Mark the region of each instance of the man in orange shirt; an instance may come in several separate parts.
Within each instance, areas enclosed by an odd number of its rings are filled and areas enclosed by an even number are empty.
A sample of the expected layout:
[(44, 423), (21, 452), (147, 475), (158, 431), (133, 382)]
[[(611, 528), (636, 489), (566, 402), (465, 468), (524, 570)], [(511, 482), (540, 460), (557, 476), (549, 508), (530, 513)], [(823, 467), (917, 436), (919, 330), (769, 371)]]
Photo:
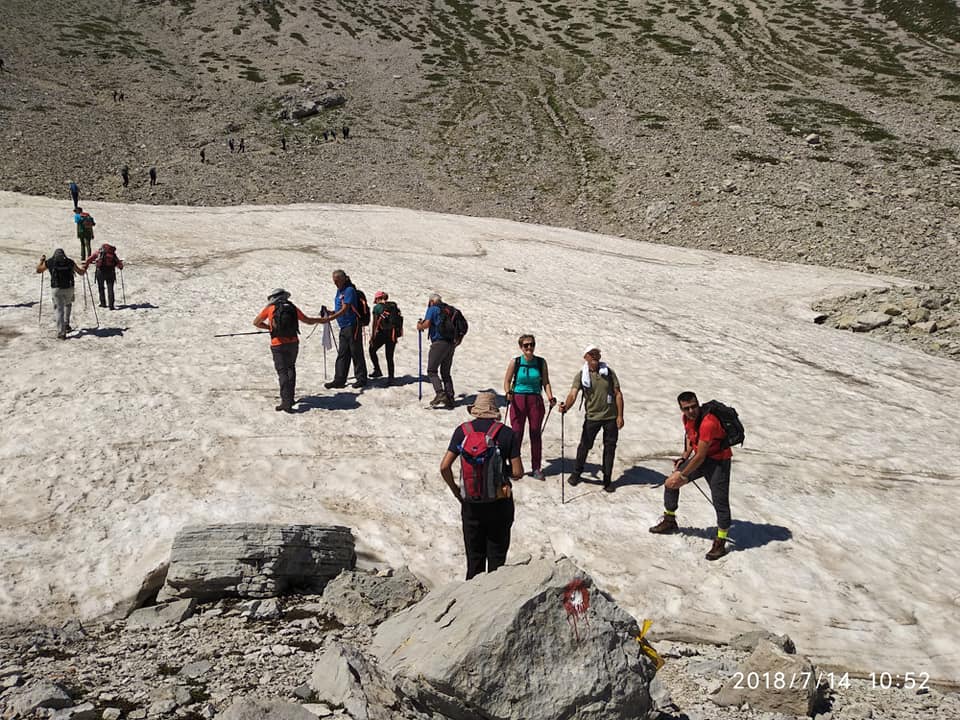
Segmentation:
[(271, 348), (275, 367), (279, 379), (281, 403), (275, 407), (275, 411), (293, 412), (296, 378), (296, 363), (299, 347), (299, 320), (308, 324), (320, 323), (321, 319), (307, 316), (289, 300), (290, 293), (279, 287), (268, 296), (268, 305), (258, 314), (253, 322), (255, 327), (269, 331), (271, 336)]
[(681, 487), (693, 480), (704, 476), (709, 486), (717, 518), (717, 535), (710, 550), (705, 556), (707, 560), (716, 560), (726, 554), (726, 540), (731, 521), (729, 501), (729, 491), (732, 450), (724, 445), (726, 433), (719, 419), (711, 413), (703, 413), (696, 394), (686, 390), (677, 397), (685, 433), (684, 452), (674, 463), (674, 471), (665, 481), (664, 499), (665, 509), (663, 517), (659, 523), (649, 529), (651, 533), (664, 534), (676, 532), (679, 528), (676, 519)]

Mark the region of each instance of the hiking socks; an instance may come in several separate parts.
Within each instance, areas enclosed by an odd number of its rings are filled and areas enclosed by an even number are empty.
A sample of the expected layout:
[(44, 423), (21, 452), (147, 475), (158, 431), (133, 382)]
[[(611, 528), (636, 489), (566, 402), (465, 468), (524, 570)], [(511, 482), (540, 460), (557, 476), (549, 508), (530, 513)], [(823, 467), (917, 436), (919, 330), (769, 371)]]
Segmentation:
[(717, 534), (717, 538), (719, 539), (726, 540), (728, 536), (728, 529), (718, 529)]

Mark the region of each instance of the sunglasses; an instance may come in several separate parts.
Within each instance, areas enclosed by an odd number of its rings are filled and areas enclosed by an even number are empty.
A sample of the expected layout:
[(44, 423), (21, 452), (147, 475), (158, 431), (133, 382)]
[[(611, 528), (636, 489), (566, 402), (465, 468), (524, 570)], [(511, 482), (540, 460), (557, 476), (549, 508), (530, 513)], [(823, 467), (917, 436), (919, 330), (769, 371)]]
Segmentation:
[(528, 343), (522, 343), (521, 347), (524, 348), (535, 348), (536, 344), (531, 342), (526, 342)]

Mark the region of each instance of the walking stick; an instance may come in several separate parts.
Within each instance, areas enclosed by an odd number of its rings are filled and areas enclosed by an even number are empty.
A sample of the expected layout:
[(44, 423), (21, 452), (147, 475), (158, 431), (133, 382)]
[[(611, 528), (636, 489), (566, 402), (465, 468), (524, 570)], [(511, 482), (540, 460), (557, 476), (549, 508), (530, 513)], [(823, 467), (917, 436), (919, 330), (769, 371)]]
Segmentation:
[(121, 267), (119, 270), (120, 274), (122, 294), (123, 304), (126, 305), (125, 288), (123, 277), (123, 271)]
[(422, 378), (423, 374), (422, 365), (422, 330), (418, 330), (418, 350), (419, 354), (418, 367), (418, 400), (422, 402)]
[(553, 408), (553, 405), (549, 405), (545, 418), (541, 426), (541, 433), (543, 432), (545, 428)]
[(561, 505), (565, 504), (565, 480), (564, 476), (565, 470), (565, 441), (564, 437), (565, 419), (565, 413), (561, 413)]
[(99, 320), (96, 308), (96, 304), (93, 300), (92, 289), (89, 277), (88, 275), (84, 274), (86, 281), (86, 286), (90, 296), (90, 302), (94, 312), (96, 323), (97, 328), (101, 327), (100, 326)]
[(41, 323), (42, 313), (43, 285), (43, 281), (45, 272), (41, 272), (40, 285), (40, 296), (38, 316), (38, 327)]

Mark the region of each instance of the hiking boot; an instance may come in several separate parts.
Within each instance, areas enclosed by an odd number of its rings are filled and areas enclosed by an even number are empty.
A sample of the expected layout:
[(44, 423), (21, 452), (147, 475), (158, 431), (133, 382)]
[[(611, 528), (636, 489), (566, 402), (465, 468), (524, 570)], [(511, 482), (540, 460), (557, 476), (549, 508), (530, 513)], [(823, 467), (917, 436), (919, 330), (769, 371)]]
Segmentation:
[(330, 381), (325, 383), (324, 382), (324, 387), (328, 389), (343, 388), (347, 387), (345, 382)]
[(383, 377), (383, 373), (379, 370), (374, 370), (373, 372), (369, 373), (368, 377), (372, 379), (380, 378)]
[(105, 308), (108, 306), (104, 303), (99, 303), (99, 307), (104, 308)]
[(289, 413), (293, 413), (293, 409), (291, 405), (287, 405), (282, 403), (274, 407), (276, 411), (281, 411)]
[(65, 327), (64, 332), (67, 333), (71, 332), (73, 329), (68, 323)]
[(612, 493), (616, 490), (612, 482), (606, 479), (603, 483), (603, 490), (608, 493)]
[(66, 338), (66, 334), (64, 333), (60, 333), (57, 335), (58, 339), (65, 340)]
[(542, 481), (546, 480), (545, 479), (545, 475), (540, 469), (532, 471), (531, 475), (534, 479)]
[(353, 388), (361, 388), (366, 387), (367, 383), (368, 384), (366, 380), (357, 380), (350, 386)]
[(441, 402), (442, 407), (446, 409), (455, 409), (455, 404), (454, 399), (446, 395)]
[(437, 393), (434, 399), (429, 402), (430, 406), (435, 407), (446, 402), (446, 395), (442, 393)]
[(678, 525), (675, 516), (664, 514), (660, 522), (656, 525), (649, 528), (649, 533), (660, 534), (670, 534), (678, 531)]
[(567, 481), (569, 485), (574, 486), (578, 485), (581, 481), (581, 476), (577, 473), (573, 473), (568, 477)]
[(727, 552), (725, 545), (726, 544), (726, 540), (722, 538), (715, 538), (711, 549), (706, 553), (705, 558), (711, 561), (716, 560), (724, 556)]

